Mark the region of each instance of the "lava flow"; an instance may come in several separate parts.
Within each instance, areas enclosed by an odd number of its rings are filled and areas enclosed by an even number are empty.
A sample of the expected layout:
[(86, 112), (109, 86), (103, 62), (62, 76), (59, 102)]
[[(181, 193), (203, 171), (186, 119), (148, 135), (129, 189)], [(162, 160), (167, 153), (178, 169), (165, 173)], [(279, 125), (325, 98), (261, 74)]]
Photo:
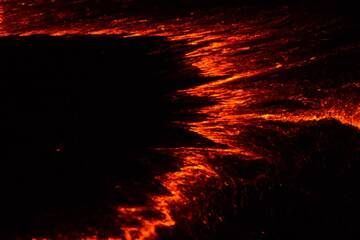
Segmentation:
[[(120, 38), (139, 36), (162, 36), (175, 43), (182, 42), (191, 47), (184, 56), (186, 63), (200, 70), (202, 77), (209, 79), (216, 79), (189, 89), (178, 91), (175, 95), (179, 98), (186, 96), (204, 97), (214, 103), (191, 111), (205, 117), (198, 120), (181, 122), (177, 123), (217, 146), (195, 147), (163, 148), (159, 150), (175, 156), (181, 163), (177, 170), (156, 177), (167, 193), (149, 194), (147, 203), (141, 206), (119, 206), (117, 209), (121, 223), (122, 237), (127, 240), (149, 240), (158, 238), (160, 230), (175, 228), (178, 220), (184, 218), (191, 222), (193, 218), (191, 214), (182, 217), (182, 209), (188, 208), (200, 201), (206, 201), (207, 196), (228, 184), (214, 159), (220, 156), (232, 156), (247, 160), (263, 159), (271, 163), (273, 159), (249, 147), (244, 132), (249, 125), (255, 125), (260, 121), (297, 122), (308, 121), (318, 121), (322, 119), (335, 119), (344, 124), (360, 128), (360, 97), (345, 98), (347, 89), (342, 87), (343, 92), (319, 86), (314, 90), (318, 95), (307, 95), (299, 79), (289, 83), (282, 74), (304, 66), (313, 65), (322, 60), (331, 58), (333, 52), (343, 52), (359, 47), (351, 43), (342, 49), (328, 49), (324, 52), (308, 51), (306, 55), (298, 46), (299, 36), (314, 34), (305, 27), (293, 28), (289, 22), (286, 7), (276, 14), (268, 13), (259, 14), (248, 20), (242, 19), (230, 20), (220, 16), (203, 15), (163, 20), (121, 17), (115, 19), (107, 18), (101, 21), (92, 21), (58, 24), (51, 26), (33, 26), (29, 23), (22, 21), (20, 26), (10, 28), (6, 24), (6, 12), (0, 8), (0, 35), (9, 35), (28, 36), (36, 34), (44, 34), (54, 36), (75, 35), (116, 35)], [(265, 103), (276, 102), (295, 103), (304, 107), (292, 109), (280, 104), (275, 108), (267, 108)], [(209, 223), (206, 205), (201, 209), (195, 209), (205, 225)], [(236, 176), (227, 176), (237, 185), (246, 185), (244, 179)], [(304, 42), (303, 46), (314, 49), (318, 47), (311, 42)], [(319, 24), (319, 28), (328, 26), (324, 22)], [(313, 38), (322, 39), (326, 36), (318, 35)], [(222, 215), (216, 217), (221, 222)], [(9, 20), (17, 17), (9, 16)]]

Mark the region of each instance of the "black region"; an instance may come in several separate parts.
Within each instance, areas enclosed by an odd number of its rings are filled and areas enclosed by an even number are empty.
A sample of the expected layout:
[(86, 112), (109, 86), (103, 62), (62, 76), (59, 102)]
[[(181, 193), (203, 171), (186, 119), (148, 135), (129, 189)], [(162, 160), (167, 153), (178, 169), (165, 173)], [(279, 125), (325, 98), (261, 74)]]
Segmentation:
[[(35, 235), (41, 233), (50, 236), (58, 232), (85, 231), (93, 226), (106, 232), (110, 228), (120, 228), (115, 226), (111, 214), (117, 213), (112, 208), (115, 204), (139, 201), (143, 201), (154, 176), (171, 167), (171, 161), (165, 162), (148, 148), (152, 147), (177, 145), (179, 140), (189, 142), (194, 136), (186, 135), (184, 131), (171, 125), (174, 109), (182, 107), (171, 102), (169, 94), (180, 88), (190, 86), (191, 76), (196, 76), (198, 72), (181, 62), (182, 52), (173, 48), (162, 38), (133, 38), (121, 39), (115, 36), (103, 37), (90, 37), (72, 36), (55, 38), (43, 36), (24, 37), (9, 37), (0, 39), (1, 59), (1, 109), (3, 121), (1, 126), (2, 150), (2, 190), (1, 194), (4, 202), (1, 206), (1, 216), (6, 221), (5, 230), (1, 234)], [(126, 188), (114, 194), (115, 184), (125, 182)], [(146, 187), (147, 191), (139, 191)]]

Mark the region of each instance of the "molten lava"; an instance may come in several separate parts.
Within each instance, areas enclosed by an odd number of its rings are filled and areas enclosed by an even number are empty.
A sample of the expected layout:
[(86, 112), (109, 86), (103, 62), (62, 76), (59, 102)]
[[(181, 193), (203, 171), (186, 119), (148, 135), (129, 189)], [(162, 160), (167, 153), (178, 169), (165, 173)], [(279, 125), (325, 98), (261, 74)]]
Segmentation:
[[(18, 27), (8, 27), (6, 19), (6, 12), (0, 5), (0, 32), (1, 36), (12, 35), (27, 36), (37, 34), (44, 34), (53, 36), (74, 35), (116, 35), (120, 38), (138, 36), (162, 36), (174, 42), (183, 41), (191, 47), (184, 57), (188, 64), (200, 70), (203, 77), (218, 79), (177, 93), (180, 97), (186, 95), (210, 98), (215, 104), (197, 109), (196, 112), (206, 117), (202, 120), (182, 122), (181, 126), (222, 147), (190, 147), (161, 149), (159, 151), (170, 152), (182, 162), (181, 166), (176, 170), (157, 177), (157, 179), (168, 193), (150, 195), (147, 204), (140, 206), (119, 206), (117, 210), (120, 218), (123, 222), (121, 229), (125, 240), (148, 240), (157, 238), (159, 229), (175, 227), (179, 217), (177, 213), (203, 195), (208, 194), (203, 191), (192, 191), (200, 186), (205, 186), (212, 181), (216, 182), (212, 190), (217, 191), (225, 183), (222, 179), (221, 174), (209, 160), (217, 156), (238, 156), (249, 161), (260, 158), (271, 161), (268, 157), (249, 149), (248, 145), (238, 140), (247, 126), (261, 120), (268, 120), (285, 122), (316, 121), (323, 119), (332, 118), (349, 125), (360, 128), (360, 98), (345, 99), (341, 97), (334, 99), (332, 95), (323, 95), (320, 99), (316, 97), (312, 98), (303, 94), (295, 83), (281, 82), (282, 76), (281, 72), (307, 65), (329, 56), (325, 54), (297, 57), (301, 50), (293, 47), (296, 43), (297, 39), (306, 29), (296, 29), (290, 34), (283, 31), (281, 27), (287, 21), (287, 17), (266, 18), (258, 16), (252, 20), (242, 19), (230, 22), (223, 22), (220, 16), (210, 16), (199, 18), (188, 17), (164, 20), (158, 20), (134, 18), (121, 18), (63, 24), (32, 26), (29, 19), (19, 16), (23, 20)], [(309, 109), (298, 109), (291, 111), (284, 107), (273, 109), (255, 107), (263, 103), (279, 97), (313, 106)], [(248, 184), (242, 180), (233, 177), (235, 184)], [(278, 82), (265, 81), (269, 76), (280, 79)], [(208, 222), (204, 214), (204, 224)], [(15, 15), (7, 17), (13, 19)]]

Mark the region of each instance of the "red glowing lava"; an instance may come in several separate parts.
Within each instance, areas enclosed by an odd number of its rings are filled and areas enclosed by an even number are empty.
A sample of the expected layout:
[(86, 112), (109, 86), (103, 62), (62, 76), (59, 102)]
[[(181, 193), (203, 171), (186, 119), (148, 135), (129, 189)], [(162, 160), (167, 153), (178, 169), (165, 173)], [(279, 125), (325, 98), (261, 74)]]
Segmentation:
[[(198, 186), (205, 185), (210, 181), (216, 180), (219, 185), (223, 184), (220, 176), (217, 171), (208, 160), (213, 156), (220, 155), (241, 156), (247, 160), (266, 157), (252, 151), (247, 146), (238, 141), (238, 137), (246, 126), (254, 120), (259, 119), (296, 122), (301, 121), (316, 121), (327, 118), (334, 118), (345, 124), (360, 128), (360, 114), (359, 99), (340, 99), (336, 100), (323, 99), (318, 108), (288, 112), (284, 108), (280, 111), (260, 111), (252, 110), (251, 106), (274, 93), (258, 86), (254, 83), (253, 87), (243, 87), (237, 84), (245, 80), (253, 79), (285, 70), (298, 67), (320, 59), (325, 56), (307, 56), (300, 59), (290, 57), (295, 54), (292, 48), (283, 48), (292, 41), (297, 41), (279, 30), (275, 26), (284, 22), (286, 17), (277, 18), (265, 22), (260, 18), (248, 21), (243, 20), (229, 23), (222, 22), (220, 17), (215, 16), (202, 18), (198, 20), (192, 17), (179, 18), (172, 20), (154, 21), (150, 19), (128, 18), (122, 18), (103, 21), (83, 22), (52, 26), (40, 27), (22, 22), (19, 29), (9, 29), (5, 20), (6, 14), (0, 5), (0, 35), (4, 36), (13, 34), (21, 36), (40, 34), (59, 36), (76, 34), (85, 35), (117, 35), (121, 37), (146, 36), (160, 36), (165, 37), (171, 41), (184, 41), (193, 47), (185, 54), (185, 59), (188, 64), (198, 69), (204, 77), (216, 77), (218, 80), (185, 90), (179, 91), (178, 94), (185, 95), (206, 97), (214, 100), (216, 104), (198, 109), (197, 112), (206, 116), (203, 121), (186, 122), (182, 123), (188, 130), (225, 147), (219, 148), (191, 148), (163, 149), (158, 151), (171, 152), (181, 160), (181, 165), (177, 170), (157, 177), (162, 186), (166, 189), (167, 193), (150, 195), (148, 203), (142, 206), (121, 206), (117, 208), (119, 216), (124, 222), (121, 227), (124, 240), (148, 240), (158, 238), (157, 229), (162, 228), (170, 228), (175, 226), (177, 222), (176, 217), (173, 213), (179, 211), (205, 192), (195, 192), (190, 190)], [(292, 97), (299, 101), (319, 101), (316, 99), (306, 99), (299, 95)], [(84, 239), (98, 239), (89, 237)], [(289, 87), (288, 92), (292, 91)]]

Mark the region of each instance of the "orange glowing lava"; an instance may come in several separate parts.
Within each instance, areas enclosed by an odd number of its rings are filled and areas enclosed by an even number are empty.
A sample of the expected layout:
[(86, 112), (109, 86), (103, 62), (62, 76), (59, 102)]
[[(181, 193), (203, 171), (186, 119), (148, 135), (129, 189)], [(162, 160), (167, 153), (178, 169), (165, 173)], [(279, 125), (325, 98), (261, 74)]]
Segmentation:
[(214, 100), (216, 104), (198, 109), (197, 112), (206, 116), (204, 120), (182, 123), (188, 130), (225, 147), (219, 148), (181, 148), (160, 150), (171, 152), (181, 160), (181, 166), (175, 171), (157, 177), (157, 179), (166, 190), (167, 194), (156, 194), (149, 196), (148, 204), (141, 206), (118, 206), (119, 217), (125, 220), (121, 227), (124, 240), (149, 240), (158, 238), (158, 228), (168, 228), (176, 226), (176, 212), (196, 199), (198, 193), (191, 191), (195, 186), (204, 185), (209, 181), (215, 179), (221, 181), (220, 176), (208, 160), (215, 155), (226, 155), (241, 156), (247, 160), (263, 157), (251, 150), (245, 145), (238, 141), (238, 136), (242, 134), (244, 128), (255, 119), (259, 119), (279, 121), (316, 121), (326, 118), (334, 118), (345, 124), (360, 128), (360, 114), (359, 99), (352, 99), (350, 104), (344, 99), (339, 102), (331, 101), (316, 109), (308, 110), (301, 110), (289, 113), (284, 108), (280, 111), (260, 111), (252, 110), (251, 106), (270, 96), (271, 92), (254, 84), (250, 87), (240, 85), (244, 80), (248, 82), (255, 78), (266, 77), (271, 74), (278, 74), (278, 78), (282, 78), (280, 71), (298, 67), (320, 58), (324, 56), (310, 56), (305, 59), (291, 59), (292, 49), (283, 48), (291, 41), (295, 41), (273, 26), (279, 25), (286, 21), (285, 17), (277, 18), (266, 22), (261, 19), (224, 23), (215, 16), (196, 20), (192, 18), (180, 18), (172, 20), (154, 21), (150, 19), (128, 18), (108, 20), (105, 24), (96, 22), (78, 23), (33, 28), (22, 22), (22, 29), (8, 29), (4, 20), (4, 10), (0, 7), (0, 35), (12, 35), (27, 36), (37, 34), (45, 34), (53, 36), (59, 36), (76, 34), (87, 35), (117, 35), (121, 37), (146, 36), (160, 36), (165, 37), (171, 41), (185, 41), (191, 48), (184, 57), (188, 64), (200, 70), (203, 77), (216, 77), (217, 80), (186, 90), (179, 91), (179, 95), (201, 96)]

